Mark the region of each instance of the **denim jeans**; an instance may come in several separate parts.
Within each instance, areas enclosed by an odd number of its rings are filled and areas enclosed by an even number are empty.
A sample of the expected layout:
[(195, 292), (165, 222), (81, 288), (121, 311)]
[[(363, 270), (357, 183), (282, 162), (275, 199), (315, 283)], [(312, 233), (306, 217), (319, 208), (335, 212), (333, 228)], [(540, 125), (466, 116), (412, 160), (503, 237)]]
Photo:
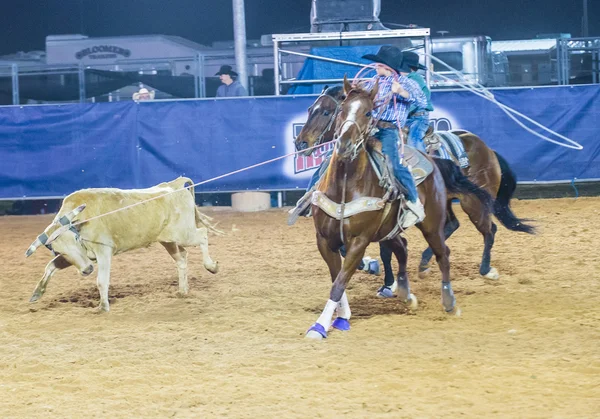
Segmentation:
[(389, 157), (393, 165), (394, 173), (396, 177), (407, 190), (407, 199), (412, 202), (416, 202), (418, 195), (414, 181), (409, 169), (400, 163), (398, 148), (400, 141), (398, 128), (379, 128), (379, 131), (374, 136), (382, 142), (382, 152)]
[(429, 127), (429, 119), (428, 115), (421, 115), (423, 116), (412, 117), (407, 120), (406, 124), (409, 129), (408, 141), (408, 145), (426, 153), (426, 150), (423, 139), (427, 130)]
[[(400, 139), (398, 129), (394, 128), (381, 128), (374, 136), (382, 142), (382, 150), (385, 155), (389, 156), (392, 162), (395, 175), (400, 182), (407, 190), (407, 199), (412, 202), (416, 202), (418, 195), (413, 178), (409, 170), (400, 163), (400, 159), (398, 149)], [(318, 169), (313, 173), (307, 189), (309, 190), (317, 183), (321, 176), (321, 169), (323, 165), (327, 164), (334, 150), (331, 150), (327, 155)]]

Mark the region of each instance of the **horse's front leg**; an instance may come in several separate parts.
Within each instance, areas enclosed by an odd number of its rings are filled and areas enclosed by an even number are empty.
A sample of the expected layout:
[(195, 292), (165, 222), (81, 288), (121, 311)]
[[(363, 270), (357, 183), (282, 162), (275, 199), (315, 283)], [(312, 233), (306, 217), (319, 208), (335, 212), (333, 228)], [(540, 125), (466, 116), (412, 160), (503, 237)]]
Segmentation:
[[(349, 325), (348, 320), (350, 316), (350, 310), (345, 290), (348, 283), (360, 263), (368, 245), (369, 241), (360, 237), (356, 237), (348, 241), (347, 248), (347, 254), (341, 267), (334, 280), (330, 293), (330, 297), (321, 315), (317, 320), (317, 322), (310, 327), (306, 335), (307, 338), (320, 339), (327, 337), (327, 332), (332, 324), (332, 317), (337, 309), (338, 316), (334, 323), (334, 327), (344, 330), (349, 329)], [(319, 249), (325, 260), (328, 261), (329, 253), (330, 249), (325, 238), (318, 238)], [(333, 280), (333, 271), (330, 264), (330, 271)]]

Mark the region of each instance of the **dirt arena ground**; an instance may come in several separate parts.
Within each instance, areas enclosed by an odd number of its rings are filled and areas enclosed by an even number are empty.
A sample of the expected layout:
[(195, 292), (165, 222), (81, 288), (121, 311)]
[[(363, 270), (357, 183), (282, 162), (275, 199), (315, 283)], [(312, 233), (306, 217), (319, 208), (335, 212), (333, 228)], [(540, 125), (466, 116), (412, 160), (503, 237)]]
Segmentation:
[[(58, 273), (50, 283), (46, 294), (36, 305), (27, 302), (51, 255), (43, 247), (27, 260), (23, 252), (53, 217), (0, 217), (0, 417), (234, 417), (238, 418), (339, 417), (435, 418), (439, 417), (600, 418), (600, 198), (516, 201), (513, 208), (518, 215), (536, 219), (540, 232), (534, 237), (499, 229), (492, 264), (502, 273), (499, 281), (484, 280), (477, 275), (483, 240), (459, 209), (462, 227), (450, 241), (454, 286), (462, 317), (445, 316), (440, 305), (440, 276), (437, 270), (426, 280), (417, 279), (416, 267), (424, 242), (416, 230), (409, 232), (411, 281), (421, 306), (415, 315), (408, 314), (397, 300), (379, 300), (374, 296), (382, 278), (361, 273), (354, 276), (348, 296), (353, 313), (351, 332), (332, 332), (327, 340), (318, 343), (302, 338), (306, 329), (316, 320), (327, 299), (330, 286), (326, 266), (317, 252), (311, 220), (303, 219), (293, 227), (287, 227), (283, 210), (247, 214), (210, 210), (228, 236), (210, 238), (211, 255), (220, 262), (221, 270), (215, 277), (203, 269), (199, 249), (190, 250), (191, 293), (185, 298), (177, 298), (177, 269), (160, 245), (116, 257), (112, 269), (110, 314), (95, 314), (98, 297), (94, 276), (83, 280), (73, 268)], [(378, 256), (378, 246), (372, 245), (367, 253)]]

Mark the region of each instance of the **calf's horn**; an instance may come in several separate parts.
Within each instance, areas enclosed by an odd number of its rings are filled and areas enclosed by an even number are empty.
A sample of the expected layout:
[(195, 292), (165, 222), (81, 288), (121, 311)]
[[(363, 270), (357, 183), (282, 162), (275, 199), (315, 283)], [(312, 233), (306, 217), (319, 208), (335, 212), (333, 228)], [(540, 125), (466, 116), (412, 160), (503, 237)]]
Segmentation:
[[(72, 220), (76, 216), (84, 210), (87, 204), (83, 204), (61, 217), (57, 222), (64, 226), (71, 224)], [(36, 239), (30, 246), (27, 250), (25, 255), (28, 257), (32, 255), (40, 246), (45, 245), (48, 241), (48, 237), (46, 233), (43, 233), (36, 238)]]
[(67, 225), (71, 223), (74, 218), (86, 208), (86, 204), (83, 204), (64, 215), (58, 220), (61, 225)]
[(39, 247), (43, 245), (47, 242), (48, 238), (48, 236), (44, 233), (40, 234), (36, 239), (30, 246), (27, 250), (25, 255), (28, 257), (36, 251), (38, 247)]

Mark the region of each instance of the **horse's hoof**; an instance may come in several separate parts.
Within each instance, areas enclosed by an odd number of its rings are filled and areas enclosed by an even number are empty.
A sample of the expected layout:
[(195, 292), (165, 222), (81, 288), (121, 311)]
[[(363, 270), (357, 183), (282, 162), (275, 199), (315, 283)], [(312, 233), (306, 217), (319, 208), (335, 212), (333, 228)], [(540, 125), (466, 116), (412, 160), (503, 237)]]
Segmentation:
[(315, 340), (323, 340), (324, 338), (320, 333), (312, 330), (310, 330), (306, 333), (305, 338)]
[(374, 259), (369, 261), (366, 265), (366, 269), (369, 274), (376, 275), (380, 275), (380, 266), (378, 261)]
[(338, 317), (332, 322), (332, 327), (338, 330), (345, 331), (351, 330), (350, 329), (350, 325), (348, 320), (340, 317)]
[(395, 298), (395, 296), (390, 287), (384, 286), (382, 286), (377, 292), (377, 297), (382, 298)]
[(428, 277), (431, 272), (431, 268), (428, 267), (421, 270), (420, 268), (418, 275), (418, 276), (420, 279), (424, 279)]
[(307, 338), (317, 340), (323, 340), (321, 339), (327, 338), (327, 333), (325, 329), (321, 324), (317, 323), (314, 323), (308, 330), (305, 336)]
[(450, 310), (446, 310), (446, 313), (451, 316), (460, 317), (462, 313), (462, 312), (460, 308), (461, 307), (455, 306)]
[(41, 295), (37, 294), (33, 294), (30, 299), (29, 302), (32, 303), (37, 302), (41, 297)]
[(96, 314), (104, 314), (109, 312), (110, 310), (109, 306), (98, 305), (93, 311)]
[(413, 294), (411, 293), (408, 300), (404, 303), (407, 303), (410, 311), (416, 311), (418, 308), (418, 301), (417, 297)]
[(484, 277), (485, 278), (493, 280), (498, 280), (500, 276), (498, 271), (497, 270), (497, 269), (492, 267), (490, 270)]
[(214, 262), (211, 264), (206, 264), (205, 267), (210, 273), (214, 274), (218, 273), (219, 269), (219, 265), (218, 262)]

